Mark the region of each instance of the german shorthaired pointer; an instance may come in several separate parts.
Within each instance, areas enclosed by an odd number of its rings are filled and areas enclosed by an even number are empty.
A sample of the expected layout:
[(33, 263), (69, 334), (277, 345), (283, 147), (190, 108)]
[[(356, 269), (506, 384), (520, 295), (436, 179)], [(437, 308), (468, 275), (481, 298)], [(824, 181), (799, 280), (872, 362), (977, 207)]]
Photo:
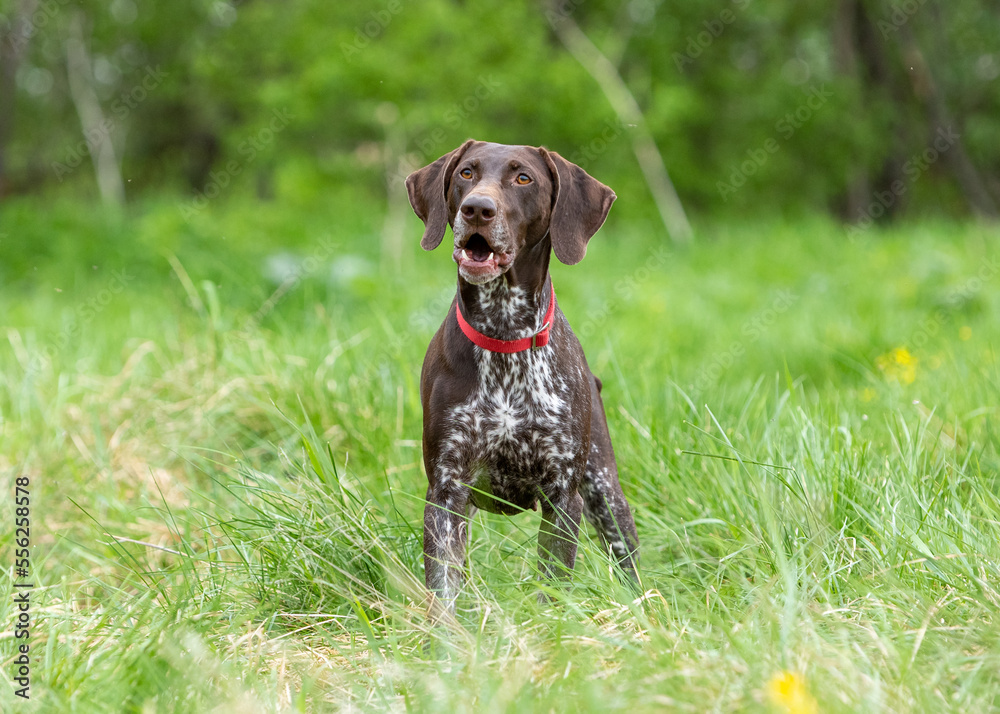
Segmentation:
[(495, 513), (512, 514), (541, 505), (542, 519), (538, 541), (541, 572), (551, 577), (567, 576), (574, 565), (581, 512), (585, 514), (626, 573), (637, 579), (638, 540), (632, 514), (622, 491), (601, 397), (601, 383), (590, 371), (581, 346), (557, 304), (549, 273), (550, 250), (566, 265), (583, 259), (588, 241), (602, 225), (616, 196), (613, 191), (558, 154), (541, 148), (470, 141), (406, 178), (410, 204), (426, 226), (420, 245), (427, 251), (439, 246), (450, 223), (454, 236), (453, 258), (458, 265), (458, 292), (447, 316), (429, 345), (421, 375), (424, 461), (429, 482), (424, 519), (424, 555), (427, 586), (451, 612), (463, 581), (468, 519), (479, 508)]

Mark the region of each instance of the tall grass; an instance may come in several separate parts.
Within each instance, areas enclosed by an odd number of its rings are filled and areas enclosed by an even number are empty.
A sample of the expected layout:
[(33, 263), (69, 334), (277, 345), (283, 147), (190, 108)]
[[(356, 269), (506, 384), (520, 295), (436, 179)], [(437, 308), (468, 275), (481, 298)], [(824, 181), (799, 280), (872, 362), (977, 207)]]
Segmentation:
[[(847, 244), (836, 226), (809, 222), (704, 227), (696, 247), (667, 254), (637, 226), (610, 226), (595, 239), (581, 266), (553, 268), (561, 305), (581, 335), (592, 368), (602, 379), (612, 435), (642, 542), (641, 596), (621, 584), (594, 536), (584, 532), (572, 587), (553, 589), (538, 581), (534, 559), (538, 515), (477, 516), (471, 527), (468, 580), (456, 620), (430, 626), (421, 563), (422, 474), (417, 376), (425, 344), (444, 313), (454, 270), (444, 255), (410, 253), (396, 276), (353, 234), (333, 234), (342, 270), (308, 272), (262, 317), (258, 308), (278, 286), (261, 277), (268, 251), (236, 241), (209, 253), (196, 237), (254, 232), (239, 212), (208, 215), (193, 229), (155, 208), (111, 226), (81, 216), (80, 235), (102, 235), (111, 249), (88, 274), (77, 257), (20, 255), (45, 275), (10, 282), (0, 293), (6, 319), (0, 358), (0, 482), (8, 493), (15, 475), (33, 479), (37, 579), (34, 711), (754, 711), (988, 711), (1000, 706), (1000, 537), (997, 324), (1000, 305), (996, 239), (980, 226), (904, 227)], [(114, 268), (133, 266), (138, 276), (79, 331), (68, 329)], [(73, 207), (7, 213), (4, 230), (41, 234), (75, 215)], [(296, 250), (307, 257), (323, 221), (278, 215), (263, 221), (299, 238)], [(0, 701), (5, 712), (12, 703), (8, 640), (0, 640)], [(0, 633), (10, 633), (12, 579), (0, 578)], [(160, 246), (178, 230), (169, 251), (145, 253), (129, 245)], [(11, 529), (0, 529), (0, 552), (10, 553)], [(48, 361), (31, 357), (58, 342)]]

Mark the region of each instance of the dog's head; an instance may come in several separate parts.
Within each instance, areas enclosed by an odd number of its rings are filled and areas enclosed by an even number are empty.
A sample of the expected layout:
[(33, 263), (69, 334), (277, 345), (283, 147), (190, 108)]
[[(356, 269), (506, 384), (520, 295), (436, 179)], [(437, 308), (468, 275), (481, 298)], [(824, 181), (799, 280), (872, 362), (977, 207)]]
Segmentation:
[(519, 254), (549, 236), (553, 251), (561, 262), (574, 265), (585, 256), (587, 243), (604, 222), (616, 196), (612, 190), (560, 155), (540, 147), (512, 146), (469, 140), (461, 146), (407, 177), (406, 184), (410, 202), (416, 214), (426, 225), (420, 246), (431, 251), (443, 240), (446, 224), (451, 225), (455, 240), (453, 257), (459, 267), (459, 275), (469, 283), (482, 284), (494, 279), (508, 270)]

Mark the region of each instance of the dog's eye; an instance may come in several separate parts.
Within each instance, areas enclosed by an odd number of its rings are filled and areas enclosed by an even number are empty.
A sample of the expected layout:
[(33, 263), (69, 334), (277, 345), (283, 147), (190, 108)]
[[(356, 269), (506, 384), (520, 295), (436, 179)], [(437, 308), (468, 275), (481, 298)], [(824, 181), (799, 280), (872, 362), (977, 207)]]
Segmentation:
[(526, 185), (532, 182), (531, 177), (524, 173), (520, 173), (515, 179), (517, 184), (522, 185)]
[(471, 169), (466, 168), (460, 171), (460, 176), (465, 179), (470, 179), (473, 177), (473, 173)]

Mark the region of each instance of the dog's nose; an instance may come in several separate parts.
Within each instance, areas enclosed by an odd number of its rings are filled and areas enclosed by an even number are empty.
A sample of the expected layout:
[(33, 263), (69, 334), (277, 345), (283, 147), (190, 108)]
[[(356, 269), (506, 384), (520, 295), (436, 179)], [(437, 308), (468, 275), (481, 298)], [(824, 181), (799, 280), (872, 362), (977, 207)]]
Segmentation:
[(487, 223), (495, 217), (497, 211), (495, 201), (488, 196), (480, 194), (471, 194), (462, 202), (461, 209), (462, 214), (465, 219), (479, 223)]

